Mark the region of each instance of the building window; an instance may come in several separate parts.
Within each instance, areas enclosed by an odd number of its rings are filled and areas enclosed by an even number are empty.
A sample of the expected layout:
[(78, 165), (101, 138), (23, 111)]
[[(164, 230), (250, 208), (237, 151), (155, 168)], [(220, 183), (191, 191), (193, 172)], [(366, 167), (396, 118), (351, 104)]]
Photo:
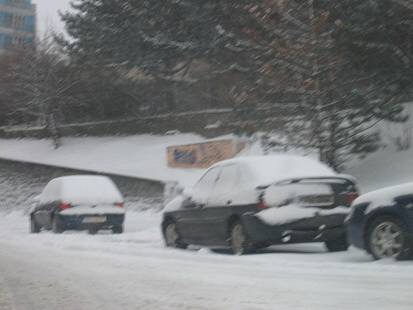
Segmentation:
[(13, 15), (9, 13), (1, 12), (0, 13), (0, 26), (3, 27), (11, 27), (13, 22)]
[(0, 48), (6, 48), (12, 45), (12, 37), (8, 35), (4, 34), (0, 34)]

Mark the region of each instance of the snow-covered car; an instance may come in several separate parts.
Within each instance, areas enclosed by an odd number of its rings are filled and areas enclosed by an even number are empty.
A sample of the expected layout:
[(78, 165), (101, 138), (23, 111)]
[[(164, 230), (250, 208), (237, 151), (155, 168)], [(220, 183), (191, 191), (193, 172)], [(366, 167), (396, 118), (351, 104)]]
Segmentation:
[(345, 231), (344, 220), (348, 214), (352, 201), (359, 195), (353, 178), (336, 174), (333, 170), (318, 161), (305, 157), (289, 155), (276, 155), (272, 156), (245, 157), (223, 161), (209, 168), (194, 187), (191, 194), (179, 196), (165, 206), (162, 227), (165, 244), (170, 247), (185, 248), (190, 244), (214, 247), (230, 247), (235, 255), (253, 251), (258, 248), (281, 243), (324, 242), (330, 251), (342, 251), (348, 248)]
[(376, 259), (391, 258), (402, 260), (411, 258), (413, 254), (413, 183), (408, 183), (371, 192), (361, 196), (354, 201), (350, 214), (346, 221), (349, 239), (351, 244), (370, 253)]
[(51, 180), (46, 186), (40, 195), (35, 199), (37, 200), (30, 213), (30, 229), (31, 233), (39, 233), (42, 229), (51, 230), (55, 233), (61, 233), (67, 230), (88, 230), (92, 235), (103, 229), (111, 229), (113, 233), (119, 234), (123, 232), (123, 226), (125, 215), (124, 204), (124, 200), (119, 190), (110, 178), (103, 176), (78, 175), (61, 177)]

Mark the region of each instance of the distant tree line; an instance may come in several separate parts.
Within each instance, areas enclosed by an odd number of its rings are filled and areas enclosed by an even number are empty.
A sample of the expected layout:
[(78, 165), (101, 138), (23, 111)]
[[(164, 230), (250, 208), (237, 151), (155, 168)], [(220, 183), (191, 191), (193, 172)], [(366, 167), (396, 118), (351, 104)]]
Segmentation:
[(72, 3), (73, 11), (62, 15), (69, 37), (55, 36), (55, 46), (43, 43), (33, 52), (24, 51), (11, 57), (2, 57), (0, 63), (0, 103), (0, 123), (39, 122), (49, 127), (51, 135), (58, 137), (58, 124), (62, 123), (135, 117), (218, 107), (233, 108), (239, 120), (239, 131), (253, 132), (282, 127), (284, 135), (291, 144), (318, 149), (327, 163), (339, 170), (352, 155), (362, 155), (375, 151), (380, 145), (379, 135), (373, 130), (376, 123), (382, 120), (401, 122), (406, 120), (401, 103), (410, 100), (413, 80), (413, 7), (409, 1), (399, 0), (366, 1), (350, 0), (202, 0), (159, 1), (127, 0), (83, 0)]

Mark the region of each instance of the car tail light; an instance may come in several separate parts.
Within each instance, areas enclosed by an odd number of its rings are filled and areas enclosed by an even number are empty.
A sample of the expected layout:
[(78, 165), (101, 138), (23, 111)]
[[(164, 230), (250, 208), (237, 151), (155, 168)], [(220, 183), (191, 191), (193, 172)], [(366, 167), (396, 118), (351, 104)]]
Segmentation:
[(257, 205), (257, 209), (261, 211), (262, 210), (268, 209), (269, 208), (269, 204), (268, 206), (264, 201), (260, 201)]
[(346, 195), (346, 200), (349, 205), (351, 205), (359, 196), (360, 195), (356, 192), (348, 192)]
[(62, 211), (68, 209), (72, 207), (72, 205), (68, 203), (61, 203), (58, 207), (59, 211)]
[(115, 206), (119, 208), (124, 208), (124, 203), (123, 202), (121, 203), (116, 203)]

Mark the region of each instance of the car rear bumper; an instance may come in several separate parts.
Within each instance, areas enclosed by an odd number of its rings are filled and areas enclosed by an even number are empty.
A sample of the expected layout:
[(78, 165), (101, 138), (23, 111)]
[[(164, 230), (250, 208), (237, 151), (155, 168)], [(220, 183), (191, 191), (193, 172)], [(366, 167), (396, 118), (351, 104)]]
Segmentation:
[(282, 225), (269, 225), (265, 223), (257, 217), (252, 214), (242, 216), (243, 223), (249, 237), (253, 243), (262, 244), (302, 243), (311, 242), (322, 242), (337, 239), (346, 235), (346, 230), (344, 225), (345, 215), (341, 214), (337, 214), (325, 216), (321, 216), (305, 219)]
[[(110, 229), (110, 228), (123, 225), (125, 217), (125, 214), (93, 214), (71, 215), (63, 215), (59, 214), (59, 219), (65, 229), (86, 230), (90, 228), (105, 229)], [(87, 219), (96, 217), (105, 218), (105, 220), (101, 222), (92, 223), (87, 221)]]

